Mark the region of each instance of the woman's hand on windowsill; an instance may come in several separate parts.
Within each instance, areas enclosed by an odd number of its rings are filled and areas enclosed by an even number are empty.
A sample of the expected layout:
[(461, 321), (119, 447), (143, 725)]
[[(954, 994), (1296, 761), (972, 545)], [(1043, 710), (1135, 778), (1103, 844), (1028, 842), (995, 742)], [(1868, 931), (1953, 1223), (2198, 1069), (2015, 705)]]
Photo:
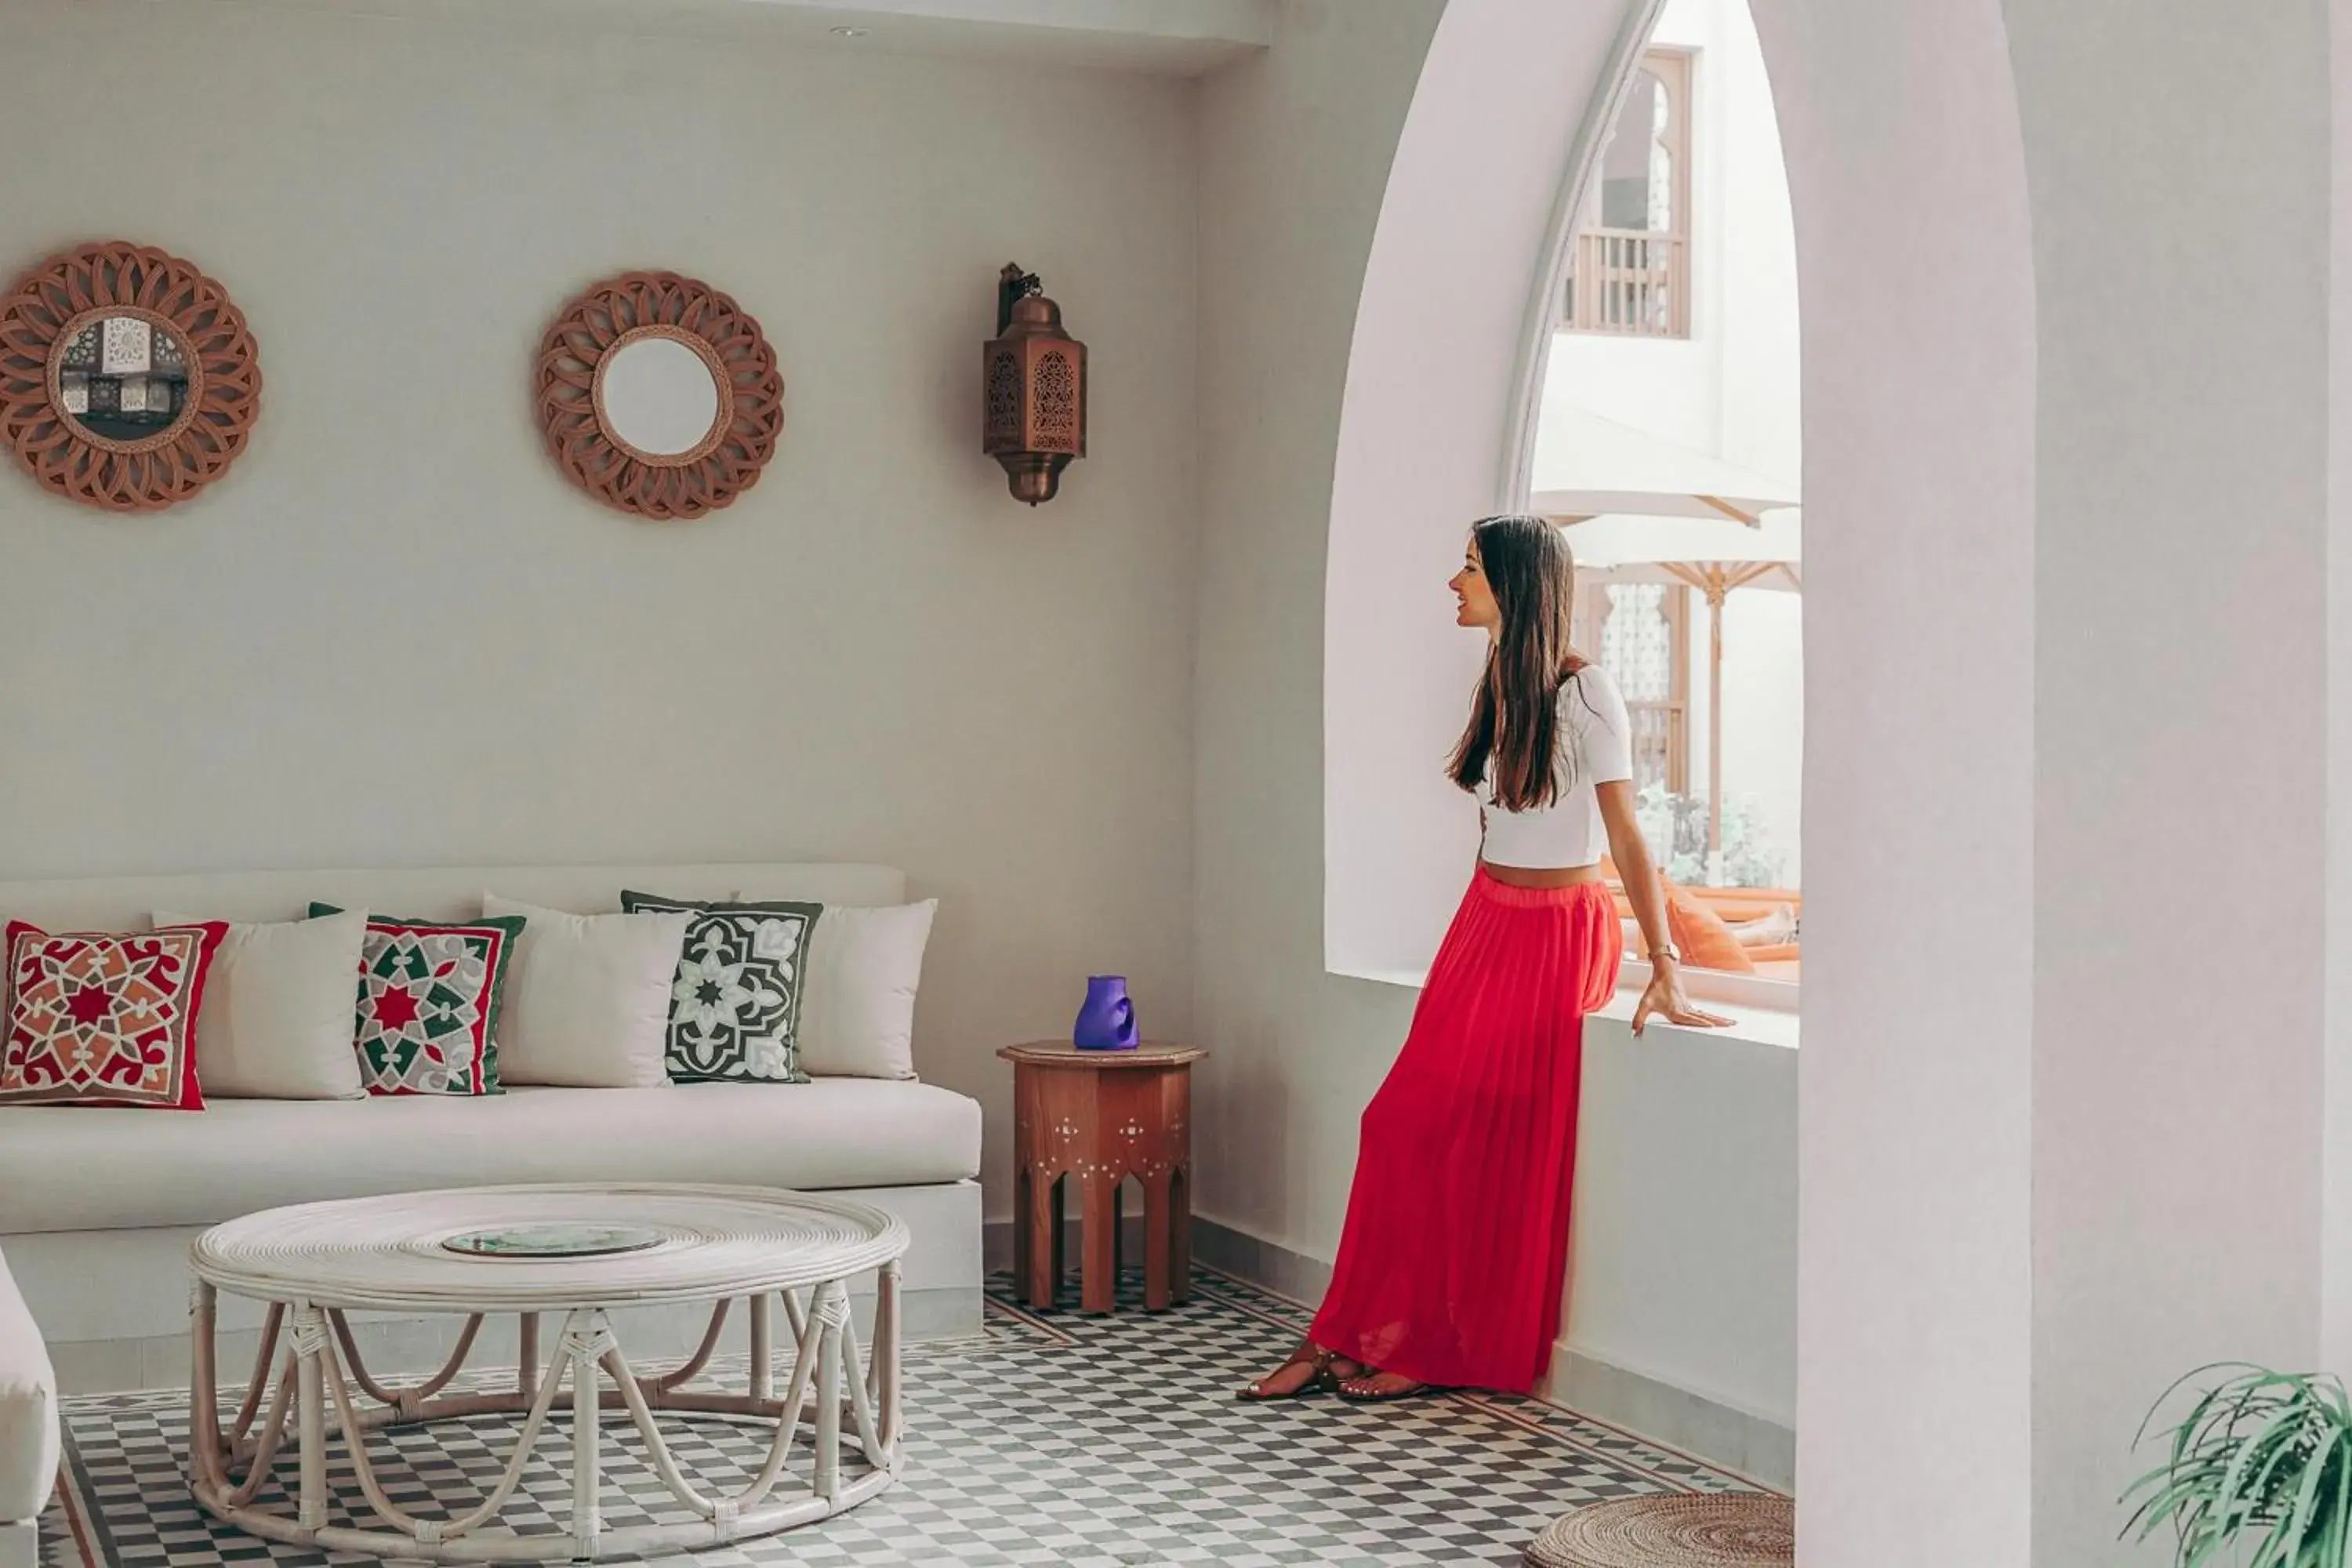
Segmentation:
[(1640, 1037), (1653, 1014), (1670, 1025), (1697, 1028), (1728, 1027), (1733, 1019), (1695, 1008), (1685, 995), (1679, 979), (1679, 963), (1669, 958), (1652, 958), (1653, 974), (1635, 1009), (1632, 1026), (1633, 1035)]

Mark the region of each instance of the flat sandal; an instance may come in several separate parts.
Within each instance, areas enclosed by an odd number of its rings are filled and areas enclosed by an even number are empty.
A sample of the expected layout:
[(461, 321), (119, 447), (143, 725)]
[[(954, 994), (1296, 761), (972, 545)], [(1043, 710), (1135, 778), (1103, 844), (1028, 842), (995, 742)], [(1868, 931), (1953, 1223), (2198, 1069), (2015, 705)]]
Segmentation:
[(1405, 1388), (1383, 1393), (1372, 1392), (1356, 1393), (1349, 1390), (1348, 1384), (1367, 1382), (1381, 1373), (1375, 1368), (1354, 1378), (1333, 1381), (1333, 1391), (1342, 1401), (1362, 1405), (1394, 1402), (1444, 1394), (1454, 1391), (1446, 1386), (1415, 1381)]
[[(1271, 1373), (1235, 1392), (1235, 1398), (1250, 1402), (1268, 1402), (1303, 1397), (1317, 1393), (1335, 1391), (1339, 1384), (1330, 1372), (1334, 1352), (1328, 1349), (1319, 1350), (1309, 1347), (1296, 1353)], [(1298, 1365), (1310, 1365), (1315, 1374), (1286, 1393), (1272, 1394), (1259, 1391), (1290, 1368)]]

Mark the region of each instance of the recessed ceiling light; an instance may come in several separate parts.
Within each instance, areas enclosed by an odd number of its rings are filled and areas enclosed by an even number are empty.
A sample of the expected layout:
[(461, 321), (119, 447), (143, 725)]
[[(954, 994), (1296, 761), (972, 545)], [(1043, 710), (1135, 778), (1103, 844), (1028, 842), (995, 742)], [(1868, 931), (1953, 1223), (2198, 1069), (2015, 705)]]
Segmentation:
[(829, 29), (834, 36), (848, 39), (857, 39), (868, 37), (870, 30), (866, 28), (848, 26), (840, 26)]

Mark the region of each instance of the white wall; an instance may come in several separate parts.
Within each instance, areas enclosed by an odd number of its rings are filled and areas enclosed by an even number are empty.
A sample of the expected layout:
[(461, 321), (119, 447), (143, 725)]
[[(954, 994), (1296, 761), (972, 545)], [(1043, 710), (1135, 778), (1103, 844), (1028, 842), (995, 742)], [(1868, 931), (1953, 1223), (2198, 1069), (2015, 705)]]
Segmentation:
[[(1621, 1016), (1587, 1025), (1570, 1262), (1570, 1299), (1559, 1348), (1675, 1388), (1787, 1431), (1795, 1426), (1798, 1052), (1783, 1045), (1658, 1028), (1637, 1039)], [(1570, 1369), (1556, 1358), (1554, 1378)]]
[[(2343, 695), (2352, 691), (2352, 551), (2344, 542), (2352, 540), (2352, 0), (2330, 0), (2331, 158), (2328, 366), (2326, 616), (2326, 813), (2331, 823), (2352, 823), (2352, 704)], [(2326, 850), (2326, 963), (2322, 1120), (2324, 1137), (2321, 1204), (2321, 1363), (2334, 1368), (2352, 1368), (2352, 832), (2331, 830)]]
[[(2028, 162), (2041, 332), (2036, 542), (2033, 1102), (2036, 1562), (2162, 1562), (2168, 1552), (2104, 1548), (2116, 1525), (2112, 1498), (2146, 1459), (2126, 1452), (2132, 1426), (2172, 1376), (2222, 1356), (2309, 1369), (2318, 1359), (2326, 742), (2328, 127), (2326, 14), (2321, 5), (2217, 9), (2192, 0), (2009, 0), (2007, 10)], [(2242, 825), (2184, 887), (2171, 849), (2184, 800), (2206, 821)], [(2221, 319), (2179, 304), (2230, 291), (2253, 269), (2264, 286)], [(2263, 212), (2266, 222), (2179, 243), (2202, 214)], [(2244, 952), (2263, 1001), (2252, 1010), (2225, 956)], [(2086, 73), (2084, 64), (2128, 37), (2128, 67)]]
[[(944, 903), (918, 1036), (924, 1074), (984, 1100), (992, 1176), (1010, 1149), (1009, 1093), (995, 1046), (1066, 1028), (1088, 972), (1127, 971), (1154, 1034), (1190, 1032), (1195, 136), (1186, 85), (1140, 77), (713, 43), (387, 21), (308, 5), (0, 3), (0, 137), (24, 152), (0, 168), (0, 271), (93, 235), (170, 247), (226, 282), (257, 332), (268, 386), (255, 441), (224, 481), (194, 505), (122, 520), (51, 500), (12, 468), (0, 481), (0, 873), (12, 877), (177, 869), (636, 860), (851, 858), (898, 864)], [(675, 268), (727, 289), (763, 321), (788, 380), (786, 437), (764, 479), (733, 509), (696, 524), (653, 526), (597, 507), (550, 466), (532, 422), (530, 363), (546, 320), (573, 289), (628, 267)], [(978, 447), (977, 349), (994, 326), (994, 271), (1008, 258), (1039, 270), (1093, 353), (1092, 450), (1046, 509), (1021, 509)]]
[[(1323, 610), (1334, 447), (1358, 296), (1393, 151), (1440, 7), (1438, 0), (1370, 6), (1336, 0), (1295, 0), (1284, 7), (1271, 52), (1212, 77), (1202, 87), (1200, 634), (1196, 703), (1196, 1019), (1221, 1055), (1198, 1089), (1196, 1159), (1201, 1212), (1301, 1253), (1328, 1258), (1336, 1243), (1354, 1163), (1358, 1118), (1402, 1043), (1413, 994), (1393, 987), (1328, 979), (1323, 971)], [(1441, 614), (1447, 564), (1432, 561), (1431, 610)]]

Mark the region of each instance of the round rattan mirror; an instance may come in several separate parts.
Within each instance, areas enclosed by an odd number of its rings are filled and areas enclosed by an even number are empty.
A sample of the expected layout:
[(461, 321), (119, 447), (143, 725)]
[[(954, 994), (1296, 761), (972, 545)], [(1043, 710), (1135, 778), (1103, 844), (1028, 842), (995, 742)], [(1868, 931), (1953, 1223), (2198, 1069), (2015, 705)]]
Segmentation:
[(51, 257), (25, 274), (0, 301), (0, 437), (40, 484), (71, 500), (120, 511), (156, 510), (185, 499), (219, 477), (243, 448), (257, 412), (261, 383), (257, 346), (244, 319), (221, 286), (191, 263), (155, 248), (114, 241), (83, 246)]
[(730, 298), (698, 280), (666, 273), (628, 273), (593, 286), (562, 307), (542, 341), (537, 369), (537, 407), (551, 453), (578, 485), (611, 506), (656, 519), (689, 520), (728, 504), (757, 480), (782, 429), (782, 383), (773, 352), (756, 321)]

